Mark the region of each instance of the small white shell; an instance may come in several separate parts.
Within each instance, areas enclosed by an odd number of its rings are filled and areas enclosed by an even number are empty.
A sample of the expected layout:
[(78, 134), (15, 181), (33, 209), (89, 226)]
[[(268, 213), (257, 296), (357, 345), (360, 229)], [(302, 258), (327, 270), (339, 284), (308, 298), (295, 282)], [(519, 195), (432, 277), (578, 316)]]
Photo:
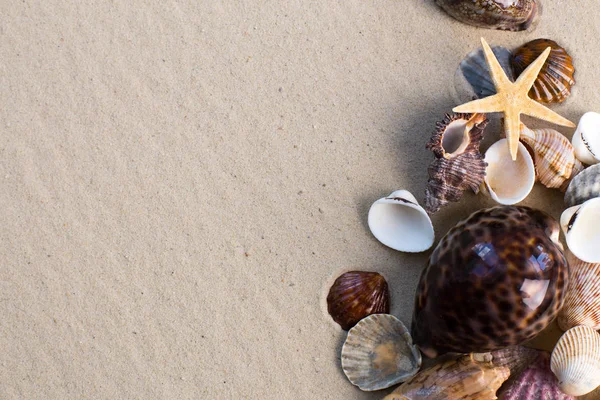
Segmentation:
[(433, 244), (435, 236), (431, 220), (427, 213), (418, 203), (414, 196), (406, 190), (398, 190), (386, 197), (378, 200), (371, 206), (368, 216), (368, 225), (373, 235), (383, 244), (398, 251), (409, 252), (421, 252), (430, 248)]
[(600, 198), (595, 198), (587, 201), (580, 205), (568, 208), (561, 216), (560, 223), (570, 251), (578, 258), (583, 261), (590, 263), (596, 263), (600, 262)]
[(581, 117), (576, 131), (572, 138), (572, 142), (577, 158), (582, 162), (589, 165), (600, 163), (600, 113), (588, 112)]
[(412, 342), (412, 338), (403, 323), (394, 316), (387, 314), (373, 314), (363, 319), (348, 332), (348, 336), (342, 348), (341, 357), (342, 369), (352, 384), (358, 386), (361, 390), (370, 391), (384, 389), (408, 379), (415, 375), (421, 366), (422, 358), (420, 352)]
[(488, 164), (482, 190), (497, 202), (504, 205), (510, 205), (518, 203), (527, 197), (533, 188), (535, 181), (535, 168), (533, 160), (531, 156), (524, 145), (519, 142), (519, 150), (517, 160), (513, 161), (509, 151), (509, 147), (506, 139), (502, 139), (490, 147), (485, 154), (485, 160)]
[(565, 331), (573, 327), (581, 325), (588, 326), (595, 330), (600, 330), (600, 263), (587, 263), (576, 258), (571, 252), (567, 252), (567, 256), (569, 265), (570, 272), (568, 289), (565, 298), (565, 302), (558, 315), (557, 321), (560, 328)]
[(558, 379), (560, 389), (565, 393), (574, 396), (582, 396), (594, 390), (600, 386), (600, 335), (590, 327), (584, 326), (577, 326), (565, 332), (558, 342), (552, 353), (551, 360), (551, 369)]

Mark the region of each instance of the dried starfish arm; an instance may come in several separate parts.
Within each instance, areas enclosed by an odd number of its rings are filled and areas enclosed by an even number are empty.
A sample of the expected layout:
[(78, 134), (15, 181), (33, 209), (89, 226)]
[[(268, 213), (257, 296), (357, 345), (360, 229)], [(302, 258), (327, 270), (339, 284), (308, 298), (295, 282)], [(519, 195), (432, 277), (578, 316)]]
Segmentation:
[(504, 124), (506, 139), (507, 137), (510, 152), (513, 162), (517, 158), (519, 146), (520, 128), (520, 115), (518, 111), (513, 113), (505, 113), (505, 119)]
[(516, 89), (514, 90), (518, 93), (524, 93), (526, 98), (528, 98), (527, 94), (535, 82), (551, 51), (551, 47), (548, 47), (539, 57), (524, 70), (518, 78), (515, 83)]
[(472, 101), (456, 107), (453, 110), (453, 112), (460, 113), (483, 113), (500, 112), (504, 111), (505, 107), (498, 94), (495, 95)]
[(504, 86), (510, 85), (511, 81), (507, 76), (488, 43), (482, 37), (481, 40), (486, 60), (490, 70), (490, 74), (496, 88), (506, 87)]
[(569, 120), (561, 116), (555, 112), (537, 102), (533, 100), (529, 99), (521, 108), (521, 113), (540, 119), (551, 122), (558, 125), (575, 128), (573, 127), (577, 126)]

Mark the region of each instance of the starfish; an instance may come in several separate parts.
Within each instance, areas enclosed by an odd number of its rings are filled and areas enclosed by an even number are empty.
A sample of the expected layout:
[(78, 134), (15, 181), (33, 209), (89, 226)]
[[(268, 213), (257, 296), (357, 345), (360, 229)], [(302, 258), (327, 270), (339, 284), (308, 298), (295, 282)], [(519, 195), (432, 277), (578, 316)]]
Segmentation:
[(504, 126), (512, 159), (516, 160), (518, 152), (518, 147), (520, 132), (520, 115), (524, 114), (563, 126), (576, 127), (572, 122), (528, 97), (528, 93), (550, 53), (550, 46), (531, 64), (527, 67), (514, 83), (508, 78), (487, 42), (482, 38), (481, 40), (486, 60), (490, 70), (490, 74), (498, 94), (469, 102), (453, 109), (456, 113), (482, 113), (503, 112), (505, 120)]

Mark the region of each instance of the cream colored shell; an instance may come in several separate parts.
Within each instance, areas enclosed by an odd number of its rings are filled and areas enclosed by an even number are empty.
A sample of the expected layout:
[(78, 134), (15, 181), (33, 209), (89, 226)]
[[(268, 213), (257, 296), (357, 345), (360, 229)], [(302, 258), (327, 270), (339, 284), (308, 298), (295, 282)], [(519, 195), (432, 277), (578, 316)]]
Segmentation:
[(558, 379), (560, 389), (565, 393), (574, 396), (582, 396), (594, 390), (600, 386), (600, 335), (592, 328), (585, 326), (577, 326), (567, 331), (559, 340), (551, 356), (551, 369)]

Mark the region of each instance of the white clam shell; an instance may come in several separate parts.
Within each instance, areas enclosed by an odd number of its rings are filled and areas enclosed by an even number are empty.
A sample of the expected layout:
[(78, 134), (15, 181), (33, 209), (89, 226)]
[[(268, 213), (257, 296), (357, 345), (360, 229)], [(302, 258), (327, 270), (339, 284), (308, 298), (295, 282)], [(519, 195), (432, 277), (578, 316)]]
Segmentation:
[(558, 342), (551, 355), (551, 369), (558, 379), (560, 389), (565, 393), (574, 396), (582, 396), (594, 390), (600, 386), (600, 335), (590, 327), (584, 326), (577, 326), (565, 332)]
[(373, 314), (363, 319), (348, 332), (348, 336), (342, 348), (341, 359), (342, 368), (351, 383), (366, 391), (373, 391), (387, 388), (404, 381), (415, 375), (421, 366), (422, 358), (420, 352), (412, 342), (412, 338), (403, 323), (394, 316), (387, 314)]
[(578, 206), (571, 207), (564, 211), (560, 220), (560, 224), (566, 239), (569, 250), (580, 260), (590, 263), (596, 263), (600, 262), (600, 198), (595, 198), (589, 200)]
[(485, 154), (485, 160), (488, 164), (483, 186), (484, 192), (497, 202), (504, 205), (510, 205), (518, 203), (526, 198), (533, 188), (535, 181), (535, 168), (533, 160), (531, 156), (524, 145), (519, 142), (519, 148), (517, 160), (513, 161), (509, 151), (509, 147), (506, 139), (502, 139), (491, 146)]
[(432, 222), (426, 211), (420, 206), (414, 196), (406, 190), (398, 190), (386, 197), (378, 200), (371, 206), (368, 216), (368, 224), (371, 231), (378, 240), (385, 245), (396, 250), (406, 252), (422, 252), (432, 247), (435, 237)]
[(582, 162), (589, 165), (600, 163), (600, 114), (593, 112), (586, 112), (581, 118), (575, 133), (572, 138), (572, 142), (577, 158)]

